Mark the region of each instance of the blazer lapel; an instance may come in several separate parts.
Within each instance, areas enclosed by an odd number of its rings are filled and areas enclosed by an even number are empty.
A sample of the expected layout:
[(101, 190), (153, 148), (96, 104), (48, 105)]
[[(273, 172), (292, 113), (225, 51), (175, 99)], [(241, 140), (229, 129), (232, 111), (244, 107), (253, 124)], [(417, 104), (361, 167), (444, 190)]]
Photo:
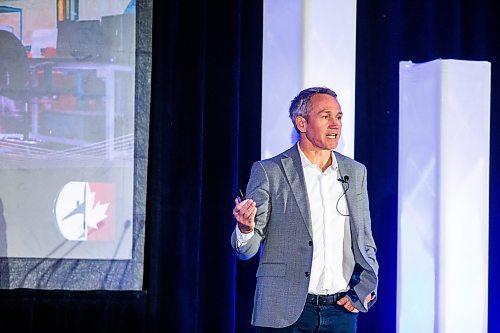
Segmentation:
[(285, 174), (287, 178), (294, 196), (298, 205), (303, 220), (311, 237), (312, 237), (312, 223), (310, 217), (310, 210), (302, 164), (298, 150), (297, 145), (283, 153), (283, 157), (281, 160)]
[[(346, 194), (346, 199), (349, 213), (350, 217), (355, 210), (356, 199), (355, 194), (356, 196), (355, 185), (355, 176), (354, 171), (352, 168), (351, 163), (347, 163), (345, 157), (335, 151), (335, 155), (337, 160), (339, 171), (339, 175), (342, 180), (345, 176), (349, 176), (349, 184), (342, 183), (344, 190)], [(353, 222), (356, 219), (350, 218), (351, 228), (356, 228), (353, 230), (357, 230), (357, 229)]]

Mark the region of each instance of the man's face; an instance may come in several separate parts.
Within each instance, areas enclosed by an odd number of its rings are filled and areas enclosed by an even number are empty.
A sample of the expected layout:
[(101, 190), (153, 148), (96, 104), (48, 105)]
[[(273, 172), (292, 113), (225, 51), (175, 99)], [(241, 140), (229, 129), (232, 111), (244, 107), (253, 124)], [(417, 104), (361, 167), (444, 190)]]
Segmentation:
[(313, 147), (323, 150), (331, 150), (336, 148), (340, 138), (342, 126), (342, 113), (340, 105), (335, 98), (327, 94), (316, 94), (310, 99), (311, 107), (311, 111), (307, 122), (303, 117), (297, 117), (296, 122), (298, 126), (297, 127), (301, 133), (301, 140), (306, 139), (311, 143)]

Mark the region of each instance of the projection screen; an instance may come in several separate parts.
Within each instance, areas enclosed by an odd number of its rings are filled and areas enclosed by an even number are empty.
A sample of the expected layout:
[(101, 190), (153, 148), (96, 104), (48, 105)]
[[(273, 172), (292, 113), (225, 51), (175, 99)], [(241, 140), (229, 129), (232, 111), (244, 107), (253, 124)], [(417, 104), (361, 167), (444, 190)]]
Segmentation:
[(134, 244), (143, 232), (134, 219), (134, 148), (135, 28), (136, 24), (135, 1), (63, 0), (0, 1), (0, 17), (0, 255), (2, 259), (0, 288), (78, 289), (142, 289), (142, 248), (134, 253)]

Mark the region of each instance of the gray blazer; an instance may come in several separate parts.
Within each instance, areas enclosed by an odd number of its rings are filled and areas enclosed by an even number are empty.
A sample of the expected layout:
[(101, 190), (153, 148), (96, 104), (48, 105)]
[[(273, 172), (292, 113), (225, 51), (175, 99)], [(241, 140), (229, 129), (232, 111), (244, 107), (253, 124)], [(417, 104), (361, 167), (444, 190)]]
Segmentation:
[[(259, 161), (253, 164), (245, 195), (256, 202), (257, 208), (255, 232), (253, 236), (244, 246), (238, 247), (236, 239), (236, 231), (232, 234), (231, 243), (239, 259), (249, 259), (257, 253), (262, 245), (260, 262), (258, 268), (252, 320), (252, 325), (268, 327), (285, 327), (294, 323), (299, 317), (304, 307), (308, 291), (309, 279), (312, 263), (312, 223), (303, 170), (297, 144), (285, 152), (267, 160)], [(335, 152), (341, 176), (349, 175), (349, 187), (346, 196), (349, 212), (352, 246), (355, 263), (355, 267), (350, 286), (357, 297), (350, 297), (355, 307), (362, 312), (366, 312), (376, 299), (367, 304), (363, 302), (370, 293), (374, 293), (375, 299), (378, 282), (378, 264), (376, 258), (376, 246), (372, 236), (365, 166), (345, 156)]]

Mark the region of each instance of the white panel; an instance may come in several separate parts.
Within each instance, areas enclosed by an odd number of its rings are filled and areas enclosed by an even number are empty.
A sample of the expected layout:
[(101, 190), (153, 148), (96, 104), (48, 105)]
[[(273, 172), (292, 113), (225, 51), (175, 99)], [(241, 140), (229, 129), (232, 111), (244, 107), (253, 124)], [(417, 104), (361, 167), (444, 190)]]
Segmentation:
[(328, 86), (338, 94), (338, 100), (344, 113), (342, 137), (336, 150), (352, 158), (354, 154), (354, 115), (355, 68), (356, 17), (356, 2), (352, 0), (316, 0), (312, 1), (304, 1), (303, 52), (303, 87), (318, 86)]
[(399, 195), (398, 210), (399, 216), (398, 297), (398, 332), (432, 332), (434, 324), (435, 273), (435, 233), (436, 213), (438, 209), (436, 187), (438, 176), (439, 151), (437, 146), (439, 129), (440, 85), (439, 76), (439, 63), (433, 62), (426, 66), (402, 63), (400, 67), (399, 166)]
[(261, 153), (263, 158), (270, 157), (288, 148), (296, 141), (297, 137), (288, 113), (290, 102), (299, 91), (310, 86), (326, 86), (337, 92), (339, 101), (344, 112), (342, 138), (336, 150), (352, 157), (354, 153), (354, 123), (355, 45), (355, 16), (356, 0), (264, 0), (264, 7), (262, 119), (262, 144)]
[[(482, 62), (451, 60), (436, 60), (422, 64), (402, 62), (400, 66), (399, 189), (398, 213), (399, 221), (398, 256), (398, 332), (438, 332), (442, 333), (487, 332), (488, 220), (489, 159), (490, 75), (490, 63)], [(471, 295), (474, 315), (470, 313), (471, 307), (464, 303), (464, 295)]]
[(261, 152), (262, 158), (267, 158), (275, 155), (289, 148), (296, 138), (295, 130), (288, 114), (291, 99), (303, 88), (301, 80), (302, 74), (302, 0), (264, 0), (263, 34), (262, 112)]
[[(490, 98), (490, 63), (483, 62), (445, 61), (442, 66), (442, 88), (443, 92), (441, 114), (441, 146), (442, 156), (440, 189), (441, 193), (440, 230), (440, 263), (441, 271), (439, 285), (439, 332), (487, 332), (488, 225), (489, 160)], [(470, 309), (463, 304), (462, 290), (474, 297), (474, 316), (470, 316)]]

